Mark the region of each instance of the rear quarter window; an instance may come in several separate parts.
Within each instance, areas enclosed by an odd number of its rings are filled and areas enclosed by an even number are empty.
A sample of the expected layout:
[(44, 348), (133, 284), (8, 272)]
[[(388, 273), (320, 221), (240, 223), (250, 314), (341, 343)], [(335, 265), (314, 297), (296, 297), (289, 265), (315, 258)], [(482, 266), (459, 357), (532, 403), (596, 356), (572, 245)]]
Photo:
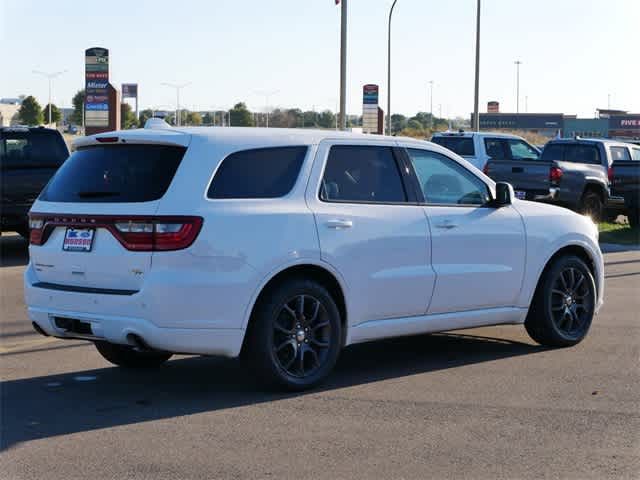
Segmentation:
[(215, 199), (279, 198), (287, 195), (292, 189), (299, 175), (308, 147), (304, 146), (292, 146), (290, 147), (275, 147), (245, 150), (233, 153), (224, 159), (215, 174), (207, 193), (208, 198)]
[(594, 164), (601, 164), (599, 148), (595, 145), (580, 143), (557, 143), (555, 144), (547, 144), (542, 153), (541, 159), (551, 161), (562, 161), (575, 163)]
[(474, 156), (475, 154), (474, 142), (472, 137), (441, 136), (431, 138), (432, 142), (442, 146), (461, 156)]
[(81, 148), (74, 152), (59, 170), (41, 194), (40, 200), (53, 202), (96, 203), (114, 203), (154, 201), (162, 197), (170, 185), (186, 151), (184, 147), (157, 145), (130, 145), (93, 146)]

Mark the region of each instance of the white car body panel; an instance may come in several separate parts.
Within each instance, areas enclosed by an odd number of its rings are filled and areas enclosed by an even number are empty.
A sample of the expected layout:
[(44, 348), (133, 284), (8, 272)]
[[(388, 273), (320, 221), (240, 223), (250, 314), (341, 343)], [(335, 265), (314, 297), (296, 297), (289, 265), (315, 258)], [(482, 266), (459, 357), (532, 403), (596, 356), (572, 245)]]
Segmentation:
[[(139, 203), (59, 203), (35, 201), (33, 212), (73, 215), (190, 215), (204, 218), (202, 230), (190, 248), (167, 252), (129, 252), (106, 232), (99, 232), (93, 253), (62, 253), (59, 228), (43, 246), (30, 245), (31, 260), (25, 272), (25, 296), (30, 318), (49, 334), (61, 337), (80, 337), (58, 329), (51, 319), (56, 315), (91, 322), (93, 337), (121, 344), (129, 343), (127, 335), (134, 332), (153, 348), (176, 352), (238, 356), (256, 299), (272, 278), (290, 268), (309, 264), (323, 269), (335, 278), (344, 295), (347, 318), (345, 344), (396, 336), (496, 324), (523, 322), (537, 283), (546, 262), (560, 249), (572, 245), (584, 249), (594, 262), (599, 307), (603, 297), (603, 264), (595, 229), (588, 219), (558, 207), (519, 201), (499, 209), (416, 205), (381, 205), (321, 202), (318, 193), (328, 149), (332, 144), (383, 145), (430, 149), (444, 154), (468, 168), (494, 191), (494, 183), (462, 158), (437, 145), (413, 140), (323, 131), (240, 128), (187, 128), (183, 129), (122, 131), (99, 136), (117, 136), (131, 143), (178, 145), (189, 147), (167, 191), (159, 201)], [(308, 145), (308, 152), (292, 192), (279, 199), (207, 199), (206, 192), (222, 160), (232, 152), (253, 148)], [(42, 281), (73, 286), (135, 290), (135, 295), (112, 295), (50, 290), (33, 286)], [(436, 230), (435, 223), (449, 219), (458, 223), (459, 228)], [(328, 228), (326, 223), (335, 220), (351, 221), (351, 228)], [(98, 144), (95, 136), (77, 140), (76, 147)], [(74, 274), (75, 267), (85, 275)]]

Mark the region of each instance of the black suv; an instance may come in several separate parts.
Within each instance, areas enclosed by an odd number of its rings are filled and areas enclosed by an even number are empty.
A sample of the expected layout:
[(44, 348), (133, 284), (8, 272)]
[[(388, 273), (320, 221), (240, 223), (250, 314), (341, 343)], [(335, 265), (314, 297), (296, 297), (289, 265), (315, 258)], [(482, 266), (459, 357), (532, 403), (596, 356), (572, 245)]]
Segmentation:
[(28, 211), (42, 189), (68, 156), (69, 152), (61, 134), (57, 130), (38, 127), (0, 127), (0, 232), (15, 231), (24, 237), (28, 237)]

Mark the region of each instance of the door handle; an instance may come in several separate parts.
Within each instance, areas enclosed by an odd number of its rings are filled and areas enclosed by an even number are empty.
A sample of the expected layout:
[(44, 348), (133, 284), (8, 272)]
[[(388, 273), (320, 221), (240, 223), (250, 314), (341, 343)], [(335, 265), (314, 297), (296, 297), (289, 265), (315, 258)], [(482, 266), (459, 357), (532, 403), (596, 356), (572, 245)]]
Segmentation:
[(455, 228), (459, 225), (453, 223), (449, 220), (445, 220), (435, 225), (436, 228), (449, 230)]
[(336, 229), (343, 229), (350, 228), (353, 226), (353, 222), (350, 220), (338, 219), (334, 219), (332, 220), (328, 220), (325, 225), (329, 228)]
[(524, 168), (522, 167), (512, 167), (512, 173), (522, 173), (524, 172)]

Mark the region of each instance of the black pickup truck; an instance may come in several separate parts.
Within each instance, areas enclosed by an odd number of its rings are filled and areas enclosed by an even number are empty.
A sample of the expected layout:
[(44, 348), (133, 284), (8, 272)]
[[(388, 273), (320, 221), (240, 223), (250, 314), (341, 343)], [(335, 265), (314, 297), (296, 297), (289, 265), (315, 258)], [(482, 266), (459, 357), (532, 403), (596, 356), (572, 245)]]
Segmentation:
[(620, 213), (625, 213), (626, 209), (623, 196), (613, 190), (615, 161), (627, 158), (631, 161), (631, 150), (636, 146), (605, 139), (588, 139), (576, 138), (552, 140), (546, 144), (539, 158), (533, 159), (488, 160), (484, 170), (493, 180), (511, 183), (518, 198), (554, 203), (591, 216), (596, 221), (615, 217)]
[(61, 134), (57, 130), (38, 127), (0, 127), (0, 232), (14, 231), (25, 237), (28, 237), (28, 211), (42, 189), (68, 156), (69, 152)]
[(625, 214), (627, 215), (630, 225), (634, 227), (640, 226), (640, 145), (629, 145), (628, 151), (620, 151), (619, 155), (613, 159), (612, 170), (611, 192), (612, 196), (624, 199)]

